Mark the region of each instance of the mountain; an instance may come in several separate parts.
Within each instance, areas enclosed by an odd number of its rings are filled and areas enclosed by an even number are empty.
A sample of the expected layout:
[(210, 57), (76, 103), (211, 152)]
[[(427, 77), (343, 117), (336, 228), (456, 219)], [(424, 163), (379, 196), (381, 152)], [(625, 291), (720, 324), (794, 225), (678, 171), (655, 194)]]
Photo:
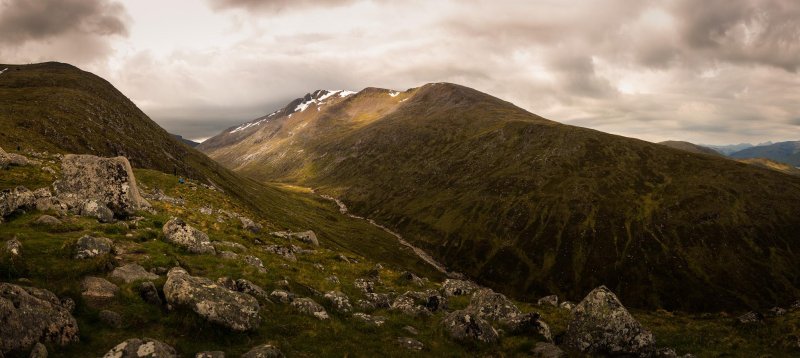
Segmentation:
[(523, 300), (551, 292), (575, 301), (590, 287), (605, 284), (632, 306), (690, 310), (714, 310), (766, 306), (795, 299), (800, 293), (800, 242), (796, 233), (800, 232), (800, 180), (741, 163), (550, 121), (492, 96), (458, 85), (437, 83), (400, 92), (370, 87), (352, 95), (324, 90), (298, 99), (284, 109), (224, 132), (197, 147), (222, 164), (264, 182), (280, 181), (309, 187), (339, 198), (354, 212), (388, 226), (450, 266), (491, 287)]
[(200, 143), (187, 139), (184, 138), (180, 135), (175, 134), (171, 134), (174, 138), (183, 143), (191, 147), (197, 147)]
[(753, 147), (749, 148), (730, 154), (731, 157), (741, 159), (760, 158), (764, 158), (791, 165), (795, 167), (800, 167), (800, 141), (786, 141), (788, 142), (783, 142)]
[(699, 154), (707, 154), (712, 155), (721, 156), (722, 154), (713, 149), (688, 142), (682, 141), (665, 141), (657, 143), (666, 146), (673, 148), (691, 152)]
[(215, 187), (268, 220), (275, 230), (294, 229), (315, 229), (318, 234), (327, 237), (326, 244), (407, 268), (434, 277), (441, 275), (434, 268), (422, 262), (391, 235), (365, 222), (343, 218), (334, 204), (309, 194), (281, 186), (265, 185), (243, 177), (218, 164), (202, 153), (181, 143), (150, 119), (131, 101), (104, 79), (65, 63), (50, 62), (30, 65), (0, 65), (0, 68), (9, 68), (0, 77), (0, 147), (10, 149), (20, 148), (21, 152), (37, 152), (91, 154), (101, 156), (125, 156), (135, 168), (149, 169), (194, 180)]
[(701, 146), (709, 148), (714, 150), (725, 155), (729, 155), (735, 152), (755, 146), (749, 143), (740, 143), (742, 144), (728, 145), (716, 145), (700, 144)]

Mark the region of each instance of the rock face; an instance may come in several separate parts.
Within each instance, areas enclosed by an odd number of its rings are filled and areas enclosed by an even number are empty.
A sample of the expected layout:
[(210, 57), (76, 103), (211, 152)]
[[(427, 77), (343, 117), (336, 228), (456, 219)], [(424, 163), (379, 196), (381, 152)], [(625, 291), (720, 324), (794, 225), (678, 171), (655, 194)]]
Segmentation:
[(19, 186), (14, 189), (6, 189), (0, 192), (0, 218), (4, 217), (20, 209), (27, 209), (35, 206), (35, 194), (23, 186)]
[(190, 276), (183, 268), (175, 267), (168, 272), (167, 279), (163, 289), (167, 302), (173, 305), (189, 307), (200, 316), (211, 322), (235, 331), (246, 331), (255, 329), (260, 325), (259, 305), (256, 299), (247, 294), (234, 291), (218, 285), (206, 278)]
[(7, 283), (0, 283), (0, 353), (5, 354), (11, 352), (28, 351), (38, 342), (50, 343), (58, 345), (65, 345), (79, 340), (77, 322), (72, 316), (69, 311), (55, 295), (49, 291), (31, 287), (25, 287)]
[(178, 218), (172, 218), (163, 226), (163, 232), (168, 242), (184, 247), (191, 253), (200, 254), (215, 254), (216, 251), (209, 238), (205, 233), (187, 224)]
[(78, 240), (75, 247), (75, 259), (86, 259), (108, 254), (112, 251), (113, 246), (113, 242), (111, 239), (100, 237), (94, 237), (87, 235), (85, 235)]
[(110, 277), (115, 278), (122, 280), (127, 283), (133, 282), (139, 280), (153, 280), (158, 279), (158, 275), (151, 273), (147, 271), (141, 266), (135, 263), (131, 263), (120, 267), (115, 268), (110, 275)]
[(494, 343), (498, 341), (499, 336), (496, 330), (492, 327), (490, 323), (467, 310), (460, 310), (449, 313), (441, 322), (447, 332), (453, 339), (464, 342), (471, 342)]
[(624, 307), (613, 292), (604, 286), (600, 286), (588, 294), (572, 311), (573, 315), (564, 338), (564, 346), (590, 354), (609, 355), (645, 355), (653, 350), (655, 342), (652, 334), (641, 326)]
[(85, 277), (81, 283), (81, 295), (86, 298), (92, 300), (107, 300), (115, 297), (119, 290), (119, 287), (108, 281), (102, 278), (94, 277)]
[(131, 215), (137, 210), (149, 206), (144, 199), (140, 196), (132, 169), (127, 159), (123, 157), (109, 158), (103, 158), (90, 155), (74, 155), (70, 154), (64, 156), (61, 164), (63, 177), (54, 184), (58, 196), (72, 197), (78, 204), (91, 200), (95, 200), (109, 209), (117, 216), (126, 216)]
[(138, 339), (137, 337), (132, 339), (129, 339), (119, 344), (106, 353), (102, 358), (177, 358), (177, 353), (173, 348), (159, 341), (149, 338)]
[(262, 344), (264, 345), (257, 346), (253, 348), (249, 351), (242, 355), (241, 358), (283, 358), (284, 356), (282, 352), (276, 347), (272, 345), (268, 344)]

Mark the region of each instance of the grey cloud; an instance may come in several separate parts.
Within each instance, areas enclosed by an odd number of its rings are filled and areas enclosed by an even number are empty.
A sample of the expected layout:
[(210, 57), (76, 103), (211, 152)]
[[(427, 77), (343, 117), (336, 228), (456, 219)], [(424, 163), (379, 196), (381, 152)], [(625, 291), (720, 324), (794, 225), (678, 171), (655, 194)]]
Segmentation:
[(118, 3), (105, 0), (3, 0), (0, 4), (0, 42), (20, 44), (29, 41), (44, 40), (69, 33), (93, 34), (98, 36), (127, 35), (126, 15), (123, 7)]

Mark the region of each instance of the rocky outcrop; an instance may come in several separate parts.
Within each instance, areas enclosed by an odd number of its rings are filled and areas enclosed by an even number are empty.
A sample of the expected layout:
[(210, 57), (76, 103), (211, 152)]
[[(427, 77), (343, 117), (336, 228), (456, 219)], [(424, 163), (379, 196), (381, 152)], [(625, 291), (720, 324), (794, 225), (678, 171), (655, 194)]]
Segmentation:
[(347, 295), (339, 291), (328, 291), (324, 296), (325, 299), (327, 299), (336, 311), (342, 313), (348, 313), (352, 311), (352, 306), (349, 299)]
[(356, 320), (360, 321), (368, 325), (376, 327), (380, 327), (386, 322), (386, 318), (382, 316), (370, 315), (363, 313), (358, 312), (353, 314), (352, 317)]
[(460, 310), (448, 313), (442, 321), (442, 325), (450, 337), (458, 341), (465, 342), (496, 343), (499, 339), (499, 335), (489, 322), (479, 317), (473, 312), (466, 310)]
[(78, 240), (75, 246), (75, 252), (74, 259), (86, 259), (104, 255), (111, 253), (113, 246), (113, 242), (111, 239), (100, 237), (94, 237), (87, 235), (85, 235)]
[(198, 254), (215, 254), (215, 249), (207, 235), (203, 232), (187, 224), (182, 220), (178, 218), (173, 218), (163, 225), (163, 231), (166, 241), (185, 248), (188, 252)]
[(284, 354), (276, 347), (272, 345), (268, 344), (265, 344), (254, 347), (250, 350), (241, 356), (241, 358), (283, 358)]
[(442, 293), (446, 296), (457, 296), (468, 295), (480, 288), (478, 285), (470, 281), (453, 279), (446, 279), (443, 283), (441, 289)]
[(292, 301), (291, 305), (294, 309), (300, 313), (311, 316), (315, 317), (321, 320), (326, 320), (330, 318), (324, 307), (319, 304), (310, 298), (297, 298)]
[(79, 340), (79, 331), (76, 320), (72, 316), (69, 310), (52, 292), (42, 289), (27, 287), (6, 283), (0, 283), (0, 353), (28, 351), (38, 342), (49, 343), (57, 345), (65, 345)]
[(309, 244), (315, 246), (319, 246), (319, 242), (316, 235), (313, 231), (309, 230), (308, 231), (298, 232), (290, 232), (286, 231), (276, 232), (270, 233), (275, 236), (287, 239), (296, 239), (304, 243)]
[(102, 358), (177, 358), (177, 352), (170, 346), (157, 340), (149, 338), (138, 339), (137, 337), (132, 339), (129, 339), (119, 344), (106, 353)]
[(10, 166), (24, 166), (28, 165), (32, 163), (28, 158), (22, 155), (13, 153), (9, 153), (5, 152), (1, 147), (0, 150), (0, 169), (5, 169)]
[(522, 314), (518, 307), (504, 295), (487, 288), (478, 290), (474, 293), (467, 309), (473, 312), (480, 317), (492, 321), (497, 321), (503, 324), (510, 324)]
[(189, 307), (196, 313), (208, 321), (235, 331), (249, 331), (257, 328), (260, 323), (259, 311), (260, 307), (256, 299), (247, 294), (233, 291), (221, 286), (206, 278), (190, 276), (183, 268), (175, 267), (168, 272), (166, 282), (163, 289), (167, 302), (172, 305)]
[(564, 345), (571, 348), (588, 354), (611, 355), (647, 355), (653, 350), (655, 342), (653, 335), (631, 316), (613, 292), (604, 286), (600, 286), (587, 295), (572, 311), (573, 316), (568, 325), (564, 340)]
[(293, 247), (289, 247), (278, 245), (266, 245), (261, 248), (266, 252), (278, 255), (291, 262), (296, 262), (297, 258), (295, 254), (295, 251)]
[(29, 209), (35, 206), (35, 194), (23, 186), (19, 186), (13, 189), (5, 189), (0, 192), (0, 219), (11, 214), (18, 210), (25, 209)]
[(87, 201), (94, 200), (110, 209), (117, 216), (125, 216), (132, 215), (135, 211), (150, 206), (140, 195), (132, 169), (127, 159), (123, 157), (109, 158), (103, 158), (90, 155), (77, 155), (69, 154), (62, 157), (62, 177), (54, 185), (58, 197), (72, 202), (72, 207), (79, 208)]
[(81, 282), (81, 294), (83, 297), (92, 301), (102, 301), (114, 298), (119, 291), (119, 287), (108, 281), (102, 278), (96, 277), (85, 277)]
[(147, 271), (141, 266), (135, 263), (131, 263), (115, 268), (109, 276), (113, 278), (119, 279), (127, 283), (128, 283), (140, 280), (153, 280), (158, 279), (158, 275), (151, 273)]

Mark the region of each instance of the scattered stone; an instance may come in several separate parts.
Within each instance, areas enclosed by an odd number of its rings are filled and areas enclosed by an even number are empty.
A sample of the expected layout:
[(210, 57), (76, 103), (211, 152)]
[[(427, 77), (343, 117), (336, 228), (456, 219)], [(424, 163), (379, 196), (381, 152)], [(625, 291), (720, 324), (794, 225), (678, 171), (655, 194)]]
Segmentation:
[(423, 279), (419, 277), (413, 273), (408, 271), (404, 271), (406, 272), (401, 273), (401, 278), (406, 281), (407, 281), (420, 287), (424, 286), (427, 281), (426, 279)]
[(444, 307), (446, 303), (442, 306), (442, 302), (438, 301), (441, 296), (429, 296), (425, 293), (411, 292), (407, 292), (395, 298), (395, 299), (392, 303), (390, 309), (407, 315), (416, 317), (423, 316), (428, 316), (432, 312)]
[(0, 283), (0, 354), (4, 354), (14, 351), (26, 351), (32, 348), (37, 342), (50, 343), (58, 345), (64, 345), (79, 341), (79, 330), (76, 321), (69, 311), (52, 292), (39, 288), (20, 286), (8, 283)]
[(103, 278), (95, 277), (85, 277), (81, 282), (81, 294), (83, 297), (95, 302), (100, 301), (106, 301), (114, 298), (119, 291), (119, 287)]
[(324, 272), (325, 270), (325, 268), (322, 264), (316, 263), (312, 266), (319, 271)]
[(373, 280), (369, 279), (359, 278), (354, 281), (354, 286), (360, 290), (365, 294), (370, 293), (374, 293), (375, 282)]
[(243, 229), (248, 230), (254, 233), (258, 233), (262, 230), (263, 226), (246, 217), (241, 217), (239, 218), (241, 222)]
[(554, 344), (545, 342), (537, 342), (534, 347), (531, 353), (532, 353), (533, 357), (542, 358), (561, 358), (566, 357), (566, 353)]
[(34, 346), (29, 355), (29, 358), (47, 358), (48, 356), (48, 352), (46, 348), (42, 343), (38, 342), (34, 345)]
[(208, 215), (212, 215), (214, 210), (213, 209), (212, 207), (208, 206), (204, 206), (199, 209), (199, 210), (201, 214)]
[(207, 278), (190, 276), (185, 270), (179, 267), (174, 267), (167, 273), (167, 280), (163, 289), (167, 302), (177, 306), (187, 306), (200, 316), (211, 322), (235, 331), (248, 331), (256, 328), (260, 325), (259, 306), (257, 300), (250, 295), (230, 290), (215, 284)]
[(343, 293), (339, 291), (330, 291), (324, 294), (324, 298), (329, 301), (336, 311), (343, 313), (348, 313), (352, 311), (352, 306), (348, 297)]
[(459, 296), (471, 294), (471, 293), (480, 287), (471, 281), (451, 279), (446, 279), (442, 285), (442, 291), (445, 296)]
[(337, 260), (347, 263), (353, 263), (350, 259), (342, 254), (338, 254), (336, 257)]
[(549, 305), (555, 307), (559, 307), (559, 303), (558, 296), (556, 295), (550, 295), (541, 298), (537, 301), (537, 305), (541, 306), (544, 305)]
[(239, 255), (233, 252), (229, 251), (218, 251), (217, 254), (220, 258), (228, 260), (235, 260), (239, 258)]
[(372, 326), (376, 327), (380, 327), (386, 322), (386, 318), (382, 316), (376, 316), (370, 315), (363, 313), (358, 312), (353, 314), (353, 318), (366, 324)]
[(272, 345), (268, 344), (264, 344), (253, 348), (249, 351), (242, 355), (241, 358), (283, 358), (284, 354), (276, 347)]
[(15, 237), (10, 240), (6, 241), (4, 247), (4, 252), (9, 255), (13, 257), (16, 257), (21, 255), (22, 251), (22, 243)]
[(282, 246), (278, 245), (267, 245), (262, 247), (262, 249), (267, 252), (278, 255), (286, 259), (291, 262), (296, 262), (297, 259), (291, 247)]
[(95, 200), (109, 209), (117, 216), (125, 217), (134, 214), (136, 211), (150, 206), (140, 195), (131, 166), (125, 157), (103, 158), (90, 155), (78, 155), (68, 154), (63, 157), (61, 165), (62, 169), (61, 179), (55, 182), (54, 186), (59, 197), (63, 197), (75, 203), (72, 207), (79, 207), (78, 202), (82, 203), (88, 200)]
[(290, 232), (286, 231), (276, 232), (270, 233), (274, 236), (287, 239), (296, 239), (307, 244), (315, 246), (319, 246), (318, 239), (316, 235), (313, 231), (307, 230), (309, 231), (297, 232)]
[(137, 337), (132, 339), (129, 339), (119, 344), (106, 353), (102, 358), (177, 358), (177, 353), (172, 347), (162, 342), (149, 338), (138, 339)]
[(207, 351), (205, 352), (200, 352), (195, 355), (195, 358), (225, 358), (225, 353), (221, 351)]
[(33, 208), (35, 205), (35, 198), (34, 193), (22, 186), (19, 186), (14, 189), (5, 189), (0, 192), (0, 218), (7, 216), (18, 210), (23, 210)]
[(126, 283), (130, 283), (139, 280), (153, 280), (158, 279), (158, 275), (151, 273), (147, 271), (141, 266), (135, 263), (130, 263), (114, 269), (109, 276), (113, 278), (120, 279)]
[(487, 288), (477, 290), (473, 295), (471, 301), (467, 309), (473, 312), (480, 317), (492, 321), (497, 321), (506, 325), (510, 324), (522, 314), (518, 307), (504, 295)]
[(9, 153), (5, 152), (1, 147), (0, 150), (0, 169), (5, 169), (9, 166), (25, 166), (31, 164), (31, 161), (26, 157), (22, 155), (13, 153)]
[(413, 335), (418, 335), (419, 333), (417, 329), (411, 326), (405, 326), (404, 325), (403, 330)]
[(42, 215), (33, 222), (38, 225), (49, 226), (54, 226), (61, 225), (62, 221), (52, 216), (48, 215)]
[(291, 306), (296, 309), (300, 313), (308, 315), (313, 316), (321, 320), (325, 320), (329, 319), (329, 317), (323, 306), (322, 306), (310, 298), (298, 298), (291, 301)]
[(243, 257), (243, 261), (247, 264), (256, 268), (262, 273), (266, 272), (266, 269), (261, 259), (255, 256), (250, 255), (246, 255), (244, 256)]
[(198, 254), (215, 254), (215, 249), (207, 235), (203, 232), (187, 224), (178, 218), (172, 218), (163, 226), (163, 232), (167, 241), (182, 247), (186, 248), (188, 252)]
[(288, 304), (292, 302), (295, 298), (296, 297), (293, 293), (282, 290), (274, 290), (270, 293), (270, 297), (281, 303)]
[(575, 304), (569, 301), (564, 301), (559, 304), (559, 306), (560, 308), (568, 310), (573, 310), (575, 306)]
[(779, 317), (785, 315), (787, 312), (787, 310), (780, 307), (773, 307), (767, 312), (773, 317)]
[(416, 339), (408, 337), (398, 337), (397, 342), (400, 346), (409, 350), (416, 351), (422, 351), (424, 348), (424, 344)]
[(108, 310), (101, 310), (98, 315), (99, 320), (109, 327), (116, 328), (122, 328), (123, 324), (122, 316), (116, 312)]
[(445, 329), (452, 338), (458, 341), (465, 342), (469, 342), (494, 343), (498, 341), (499, 337), (498, 333), (489, 323), (472, 312), (465, 310), (457, 310), (446, 315), (442, 322)]
[(261, 287), (257, 285), (250, 281), (243, 279), (239, 279), (235, 281), (235, 285), (236, 291), (248, 294), (262, 301), (272, 303), (267, 292)]
[(142, 299), (146, 302), (152, 305), (158, 306), (162, 306), (162, 301), (157, 289), (154, 283), (149, 281), (141, 283), (138, 287), (139, 294)]
[(543, 340), (549, 342), (553, 342), (553, 337), (549, 327), (545, 322), (540, 319), (540, 315), (537, 313), (528, 313), (517, 316), (506, 323), (509, 328), (509, 331), (513, 334), (523, 334), (527, 336), (534, 335), (538, 335)]
[(82, 204), (79, 210), (79, 215), (87, 217), (91, 217), (96, 218), (99, 222), (104, 223), (110, 223), (114, 221), (114, 214), (107, 206), (100, 202), (96, 200), (89, 200)]
[(155, 188), (150, 195), (149, 198), (150, 199), (167, 203), (178, 206), (185, 206), (185, 200), (181, 198), (177, 198), (171, 197), (167, 195), (159, 188)]
[(75, 246), (75, 252), (74, 259), (84, 259), (91, 258), (111, 253), (113, 246), (113, 241), (110, 239), (102, 237), (94, 237), (87, 235), (85, 235), (78, 240)]
[(655, 342), (653, 335), (634, 319), (621, 303), (613, 292), (604, 286), (600, 286), (588, 294), (572, 311), (572, 318), (568, 325), (564, 340), (564, 345), (573, 349), (590, 354), (613, 355), (646, 355), (653, 350)]
[(227, 241), (213, 241), (212, 244), (217, 250), (222, 250), (223, 248), (235, 251), (236, 252), (243, 252), (247, 251), (247, 247), (241, 244), (235, 242)]
[(763, 323), (764, 321), (764, 316), (760, 313), (751, 311), (737, 317), (736, 320), (739, 324), (749, 325)]
[(337, 284), (336, 285), (340, 284), (340, 280), (339, 279), (336, 275), (333, 275), (328, 277), (327, 276), (326, 281), (327, 281), (333, 284)]

